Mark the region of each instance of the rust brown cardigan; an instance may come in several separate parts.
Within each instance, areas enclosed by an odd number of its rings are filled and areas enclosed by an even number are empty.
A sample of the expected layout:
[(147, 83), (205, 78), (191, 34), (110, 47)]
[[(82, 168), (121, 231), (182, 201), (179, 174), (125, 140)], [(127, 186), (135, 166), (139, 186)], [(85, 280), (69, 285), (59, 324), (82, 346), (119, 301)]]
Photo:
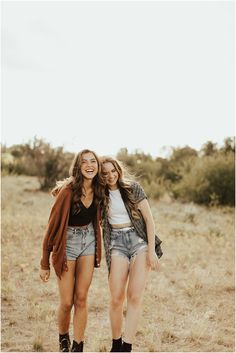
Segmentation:
[[(50, 269), (49, 258), (50, 258), (50, 254), (52, 251), (52, 263), (55, 270), (57, 276), (60, 278), (63, 271), (68, 271), (66, 253), (66, 238), (72, 194), (72, 190), (70, 186), (64, 186), (59, 192), (56, 198), (51, 210), (45, 235), (43, 241), (43, 249), (41, 261), (40, 260), (41, 269), (47, 270)], [(95, 250), (95, 267), (100, 267), (101, 257), (101, 240), (100, 211), (98, 206), (96, 218), (93, 223), (95, 232), (95, 237), (96, 243)]]

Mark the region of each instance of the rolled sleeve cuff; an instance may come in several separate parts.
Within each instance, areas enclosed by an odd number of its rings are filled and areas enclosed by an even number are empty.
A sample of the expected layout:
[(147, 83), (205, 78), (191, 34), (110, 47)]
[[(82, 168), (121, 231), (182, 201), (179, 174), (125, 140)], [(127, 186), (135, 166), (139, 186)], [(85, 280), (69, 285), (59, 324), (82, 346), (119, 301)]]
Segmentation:
[(43, 255), (40, 262), (41, 269), (45, 270), (49, 270), (50, 268), (49, 259), (50, 255), (50, 251), (46, 250), (43, 250)]

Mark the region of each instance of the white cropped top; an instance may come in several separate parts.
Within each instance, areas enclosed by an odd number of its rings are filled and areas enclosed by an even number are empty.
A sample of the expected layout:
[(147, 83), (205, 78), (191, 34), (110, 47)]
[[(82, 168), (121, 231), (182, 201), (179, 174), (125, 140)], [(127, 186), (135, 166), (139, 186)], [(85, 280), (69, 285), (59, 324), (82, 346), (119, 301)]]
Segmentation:
[(115, 224), (123, 224), (130, 223), (131, 221), (126, 209), (120, 193), (119, 189), (115, 189), (117, 190), (110, 190), (109, 193), (109, 200), (110, 198), (109, 209), (108, 217), (110, 225)]

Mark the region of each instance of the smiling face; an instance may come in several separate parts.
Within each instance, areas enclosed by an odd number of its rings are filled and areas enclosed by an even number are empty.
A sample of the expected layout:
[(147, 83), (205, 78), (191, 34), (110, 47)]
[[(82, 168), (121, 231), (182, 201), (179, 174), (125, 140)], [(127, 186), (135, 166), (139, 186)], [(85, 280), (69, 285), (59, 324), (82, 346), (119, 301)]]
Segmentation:
[(90, 179), (90, 180), (94, 178), (98, 172), (98, 163), (93, 153), (89, 152), (87, 153), (83, 153), (81, 157), (81, 173), (85, 179)]
[(119, 178), (119, 174), (113, 163), (109, 162), (105, 162), (102, 166), (102, 172), (109, 189), (114, 190), (118, 188), (118, 187), (117, 183)]

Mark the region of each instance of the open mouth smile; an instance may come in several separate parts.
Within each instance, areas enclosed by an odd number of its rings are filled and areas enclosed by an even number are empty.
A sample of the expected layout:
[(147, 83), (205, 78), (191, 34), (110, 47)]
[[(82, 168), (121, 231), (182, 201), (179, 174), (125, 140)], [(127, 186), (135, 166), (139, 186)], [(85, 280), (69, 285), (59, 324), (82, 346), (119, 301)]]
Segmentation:
[(84, 171), (88, 174), (93, 174), (94, 173), (94, 169), (87, 169)]

